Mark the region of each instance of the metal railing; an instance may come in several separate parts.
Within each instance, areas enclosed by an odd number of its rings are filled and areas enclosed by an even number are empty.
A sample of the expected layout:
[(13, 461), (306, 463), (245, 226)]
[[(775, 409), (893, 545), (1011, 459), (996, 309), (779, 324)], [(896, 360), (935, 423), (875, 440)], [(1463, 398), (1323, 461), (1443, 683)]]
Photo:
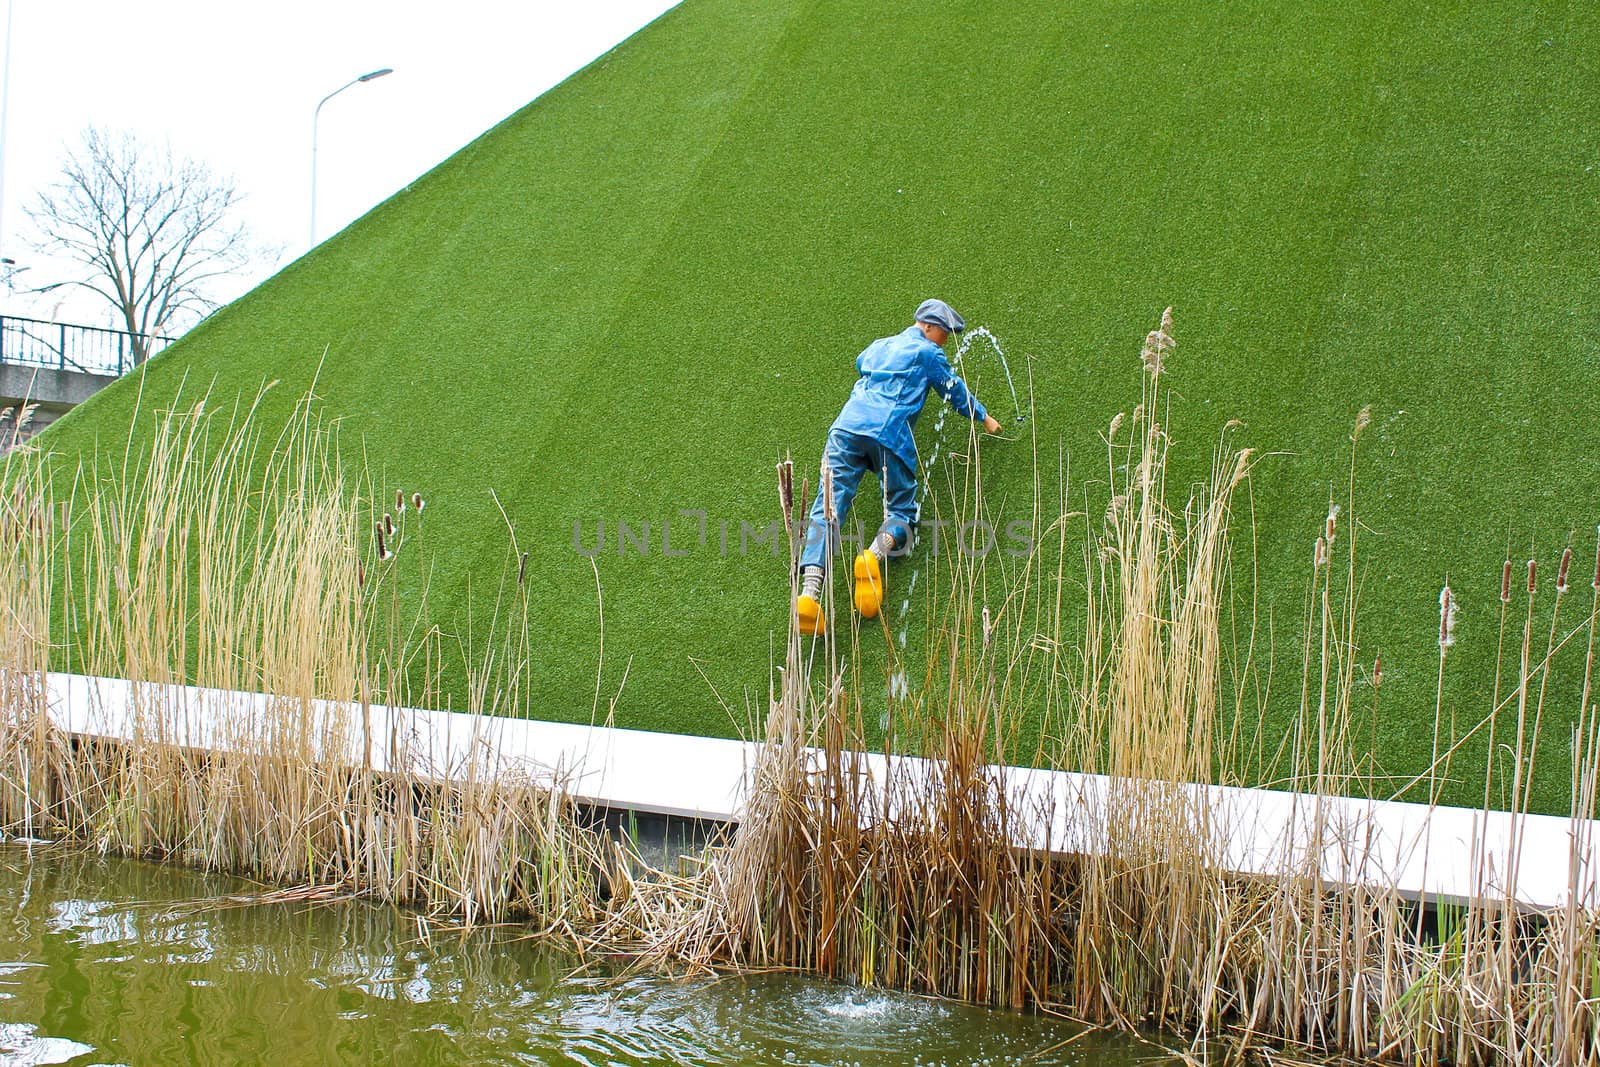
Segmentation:
[[(0, 316), (0, 363), (101, 375), (121, 376), (136, 366), (135, 335), (123, 331), (30, 319), (13, 316)], [(144, 358), (155, 355), (172, 342), (173, 338), (151, 334), (146, 338), (147, 350)]]

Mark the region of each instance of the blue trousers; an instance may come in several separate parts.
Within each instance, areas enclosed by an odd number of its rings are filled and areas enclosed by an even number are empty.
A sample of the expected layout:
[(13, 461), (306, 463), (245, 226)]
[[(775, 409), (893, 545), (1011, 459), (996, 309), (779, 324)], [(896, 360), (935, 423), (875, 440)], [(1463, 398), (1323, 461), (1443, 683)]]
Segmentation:
[(800, 565), (822, 567), (829, 554), (838, 548), (840, 525), (847, 519), (863, 475), (870, 470), (879, 476), (885, 493), (885, 518), (879, 531), (893, 534), (895, 555), (909, 548), (912, 532), (918, 520), (917, 479), (914, 470), (876, 439), (833, 428), (828, 435), (824, 457), (824, 469), (831, 471), (834, 523), (830, 529), (827, 523), (820, 480), (805, 535)]

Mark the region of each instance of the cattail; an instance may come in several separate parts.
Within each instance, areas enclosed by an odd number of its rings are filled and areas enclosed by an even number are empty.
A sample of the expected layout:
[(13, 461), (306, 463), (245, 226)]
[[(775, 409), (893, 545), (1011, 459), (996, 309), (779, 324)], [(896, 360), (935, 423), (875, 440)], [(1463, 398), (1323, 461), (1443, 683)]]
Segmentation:
[(1592, 585), (1596, 592), (1600, 594), (1600, 526), (1597, 526), (1597, 542), (1595, 572), (1594, 579)]
[(1382, 685), (1383, 673), (1381, 657), (1381, 653), (1375, 657), (1372, 675), (1372, 685), (1376, 688)]
[(1331, 504), (1326, 518), (1324, 538), (1330, 551), (1335, 541), (1337, 521), (1341, 508), (1339, 504)]
[(1319, 535), (1315, 542), (1314, 551), (1314, 569), (1319, 569), (1325, 565), (1327, 561), (1327, 546), (1324, 538)]
[(405, 505), (405, 498), (402, 490), (397, 489), (395, 495), (395, 512), (403, 512)]
[(366, 573), (363, 561), (357, 560), (357, 577), (358, 587), (365, 587)]
[(394, 524), (390, 513), (385, 513), (383, 517), (383, 525), (386, 532), (392, 537), (394, 533)]
[(425, 502), (420, 493), (414, 493), (411, 498), (414, 509), (420, 514), (423, 509)]
[(1558, 594), (1563, 594), (1567, 592), (1569, 587), (1568, 575), (1572, 554), (1570, 547), (1564, 549), (1558, 569), (1556, 588)]
[(780, 499), (780, 509), (786, 519), (791, 519), (793, 515), (793, 485), (792, 481), (793, 467), (792, 460), (783, 460), (776, 465)]
[(1442, 654), (1456, 643), (1454, 633), (1457, 615), (1457, 603), (1447, 582), (1441, 590), (1440, 599), (1440, 624), (1439, 645)]
[[(1503, 564), (1502, 584), (1500, 598), (1503, 603), (1509, 603), (1511, 598), (1512, 562), (1507, 558)], [(1597, 582), (1600, 582), (1600, 555), (1597, 555)]]
[(1536, 560), (1531, 558), (1527, 562), (1528, 569), (1527, 588), (1527, 592), (1530, 597), (1534, 595), (1536, 591)]
[(524, 583), (528, 559), (528, 554), (525, 550), (520, 556), (518, 576), (518, 582), (519, 586)]
[(1371, 405), (1365, 405), (1358, 413), (1351, 438), (1353, 442), (1358, 439), (1362, 431), (1370, 424), (1371, 412)]
[(378, 559), (383, 560), (388, 560), (388, 553), (385, 541), (384, 529), (381, 523), (376, 525), (376, 540), (378, 552)]

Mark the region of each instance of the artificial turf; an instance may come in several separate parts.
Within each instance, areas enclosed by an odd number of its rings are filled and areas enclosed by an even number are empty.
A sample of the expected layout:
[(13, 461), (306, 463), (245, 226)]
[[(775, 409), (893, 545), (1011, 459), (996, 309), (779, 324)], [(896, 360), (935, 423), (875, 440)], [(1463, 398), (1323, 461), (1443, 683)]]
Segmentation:
[[(1597, 400), (1600, 28), (1588, 3), (952, 2), (894, 3), (688, 1), (521, 111), (48, 430), (41, 443), (69, 455), (122, 442), (140, 383), (147, 411), (184, 389), (224, 399), (277, 379), (263, 417), (280, 418), (311, 385), (385, 486), (426, 495), (435, 609), (448, 626), (501, 571), (508, 539), (493, 489), (531, 557), (541, 715), (590, 719), (600, 630), (592, 561), (574, 550), (574, 522), (589, 544), (604, 520), (608, 549), (594, 559), (604, 597), (604, 695), (616, 693), (618, 725), (722, 735), (740, 726), (721, 706), (765, 699), (772, 635), (785, 625), (786, 564), (759, 548), (738, 553), (739, 523), (763, 526), (775, 516), (774, 460), (788, 451), (810, 472), (866, 342), (904, 327), (919, 300), (938, 295), (996, 334), (1031, 391), (1039, 439), (1085, 472), (1104, 469), (1100, 433), (1139, 393), (1138, 341), (1172, 303), (1181, 346), (1170, 368), (1175, 485), (1202, 476), (1224, 421), (1243, 419), (1240, 441), (1268, 453), (1250, 483), (1263, 618), (1271, 617), (1285, 676), (1294, 675), (1311, 551), (1331, 494), (1342, 497), (1356, 411), (1372, 405), (1357, 490), (1365, 553), (1360, 656), (1384, 655), (1379, 753), (1389, 773), (1419, 771), (1431, 747), (1440, 584), (1449, 576), (1462, 609), (1444, 700), (1470, 723), (1488, 704), (1502, 558), (1554, 560), (1570, 540), (1587, 564), (1600, 497), (1592, 414)], [(1033, 468), (1023, 444), (985, 443), (990, 499), (1023, 500)], [(1009, 416), (997, 365), (980, 359), (967, 368), (980, 397)], [(1575, 693), (1544, 722), (1551, 751), (1564, 750)], [(621, 522), (650, 526), (651, 552), (616, 551)], [(1561, 809), (1560, 760), (1553, 761), (1537, 804)], [(1281, 683), (1275, 721), (1287, 722), (1299, 685)], [(705, 545), (685, 508), (711, 517)]]

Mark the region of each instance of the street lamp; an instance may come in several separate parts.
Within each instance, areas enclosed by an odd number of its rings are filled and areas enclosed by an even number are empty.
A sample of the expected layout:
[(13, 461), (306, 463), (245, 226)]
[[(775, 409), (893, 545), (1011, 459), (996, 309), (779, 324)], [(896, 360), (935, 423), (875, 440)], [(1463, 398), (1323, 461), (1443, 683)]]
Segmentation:
[(313, 135), (311, 165), (310, 236), (310, 247), (316, 247), (316, 207), (318, 123), (322, 107), (331, 99), (356, 84), (372, 81), (392, 73), (392, 68), (382, 68), (362, 75), (341, 86), (321, 99), (314, 111), (313, 122)]

